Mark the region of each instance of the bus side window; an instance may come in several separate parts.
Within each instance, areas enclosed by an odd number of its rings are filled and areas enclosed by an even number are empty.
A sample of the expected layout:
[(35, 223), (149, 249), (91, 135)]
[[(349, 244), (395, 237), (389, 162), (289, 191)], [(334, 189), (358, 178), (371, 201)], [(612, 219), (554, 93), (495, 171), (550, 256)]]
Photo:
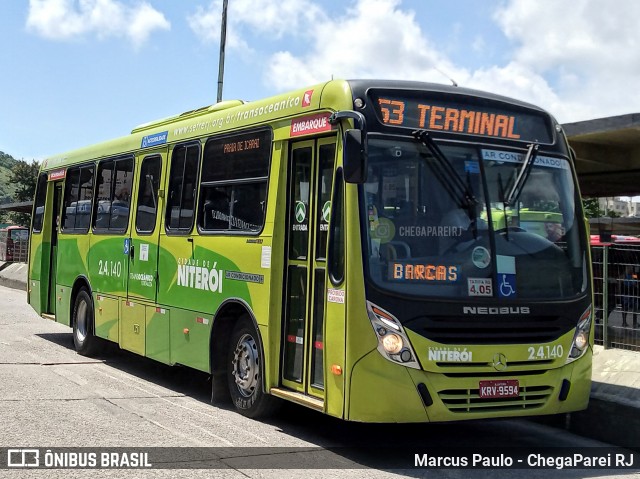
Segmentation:
[(232, 228), (248, 231), (259, 231), (262, 227), (264, 215), (263, 210), (264, 199), (266, 194), (266, 183), (251, 183), (253, 184), (239, 185), (234, 186), (233, 216), (236, 221)]
[(105, 229), (109, 228), (111, 204), (114, 161), (101, 161), (98, 167), (96, 199), (97, 200), (96, 211), (93, 225), (95, 229)]
[(127, 229), (133, 177), (133, 158), (129, 157), (123, 159), (100, 161), (98, 168), (95, 214), (93, 226), (96, 231), (106, 230), (110, 232), (114, 231), (122, 233)]
[(74, 232), (87, 232), (91, 221), (90, 219), (93, 191), (94, 164), (69, 169), (66, 177), (63, 208), (62, 230)]
[(144, 158), (141, 167), (136, 216), (136, 231), (139, 233), (152, 233), (155, 228), (158, 206), (158, 195), (161, 171), (161, 156), (150, 156)]
[(270, 129), (237, 133), (209, 138), (204, 147), (202, 176), (201, 180), (198, 225), (199, 230), (203, 232), (258, 232), (263, 228), (264, 222), (272, 134)]
[(177, 145), (173, 152), (170, 171), (169, 196), (167, 205), (165, 222), (167, 230), (173, 232), (190, 232), (193, 226), (196, 184), (198, 172), (200, 153), (200, 143), (191, 143), (186, 145)]
[(229, 230), (230, 192), (230, 188), (222, 186), (214, 187), (209, 187), (203, 186), (201, 190), (201, 195), (203, 196), (202, 207), (202, 213), (199, 218), (201, 228), (208, 231), (217, 230)]
[(44, 209), (45, 205), (48, 181), (48, 175), (45, 173), (41, 173), (38, 178), (33, 217), (32, 228), (34, 233), (38, 233), (42, 231), (44, 216)]

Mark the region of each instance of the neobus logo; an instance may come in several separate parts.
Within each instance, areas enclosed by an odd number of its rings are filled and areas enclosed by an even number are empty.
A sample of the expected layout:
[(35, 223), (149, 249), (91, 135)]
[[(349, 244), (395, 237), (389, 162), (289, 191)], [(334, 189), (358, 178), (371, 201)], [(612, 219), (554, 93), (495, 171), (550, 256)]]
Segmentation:
[(463, 306), (463, 314), (490, 315), (509, 315), (526, 314), (530, 314), (530, 308), (525, 306), (526, 307), (483, 307)]

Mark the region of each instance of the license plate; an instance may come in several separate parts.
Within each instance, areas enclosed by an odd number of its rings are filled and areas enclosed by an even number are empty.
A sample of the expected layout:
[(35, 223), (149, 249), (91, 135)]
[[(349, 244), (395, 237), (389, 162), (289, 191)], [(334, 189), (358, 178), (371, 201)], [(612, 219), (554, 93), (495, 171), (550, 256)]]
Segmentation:
[(510, 398), (519, 396), (519, 380), (488, 380), (479, 382), (479, 394), (480, 398)]

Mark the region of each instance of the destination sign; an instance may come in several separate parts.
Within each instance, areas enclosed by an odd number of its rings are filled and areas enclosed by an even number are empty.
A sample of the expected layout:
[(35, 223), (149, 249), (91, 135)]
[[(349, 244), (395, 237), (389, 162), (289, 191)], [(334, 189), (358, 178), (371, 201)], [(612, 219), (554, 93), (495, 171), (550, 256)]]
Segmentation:
[(372, 96), (378, 119), (385, 125), (500, 138), (525, 141), (535, 141), (543, 143), (551, 143), (549, 123), (544, 114), (534, 111), (529, 111), (487, 99), (469, 97), (467, 102), (459, 101), (451, 95), (445, 96), (441, 94), (435, 95), (426, 91), (424, 95), (410, 95), (410, 93), (381, 92)]
[(208, 139), (204, 149), (204, 154), (202, 176), (202, 182), (227, 181), (241, 179), (267, 177), (272, 145), (272, 130), (262, 129), (254, 131), (217, 136)]

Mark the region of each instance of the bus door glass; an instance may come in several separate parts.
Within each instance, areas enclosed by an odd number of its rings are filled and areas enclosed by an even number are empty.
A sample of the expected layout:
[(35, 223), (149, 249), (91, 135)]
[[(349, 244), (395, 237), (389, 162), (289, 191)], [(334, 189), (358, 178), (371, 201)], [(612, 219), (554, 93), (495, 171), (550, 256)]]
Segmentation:
[(131, 230), (129, 257), (128, 298), (146, 299), (156, 303), (157, 288), (158, 244), (160, 228), (160, 217), (158, 213), (161, 209), (159, 191), (162, 181), (161, 177), (163, 160), (166, 156), (166, 151), (148, 154), (142, 158), (138, 179), (137, 200), (134, 204), (135, 214), (134, 226)]
[(49, 270), (48, 293), (48, 306), (45, 311), (55, 315), (56, 297), (56, 290), (57, 259), (58, 239), (58, 234), (60, 223), (60, 211), (62, 195), (62, 182), (58, 180), (54, 185), (53, 207), (51, 210), (51, 249)]
[(92, 288), (95, 293), (119, 294), (123, 295), (127, 288), (129, 245), (130, 214), (131, 198), (133, 188), (134, 156), (128, 156), (103, 160), (98, 163), (96, 179), (96, 189), (94, 201), (92, 222), (93, 230), (89, 260)]
[(288, 190), (287, 260), (284, 316), (282, 381), (284, 386), (317, 397), (324, 397), (324, 310), (326, 295), (326, 254), (335, 154), (335, 138), (294, 142), (291, 149)]

